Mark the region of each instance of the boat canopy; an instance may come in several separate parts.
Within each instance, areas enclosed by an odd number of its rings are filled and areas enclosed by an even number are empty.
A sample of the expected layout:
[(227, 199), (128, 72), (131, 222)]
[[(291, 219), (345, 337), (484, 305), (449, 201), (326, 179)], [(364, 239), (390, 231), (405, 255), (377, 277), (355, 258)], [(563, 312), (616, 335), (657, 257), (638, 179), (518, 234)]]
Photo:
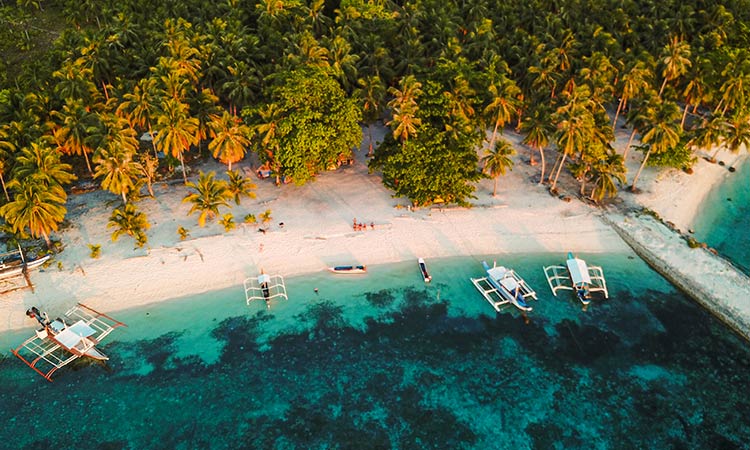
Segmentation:
[(97, 332), (94, 329), (83, 321), (80, 320), (72, 325), (67, 327), (54, 336), (55, 340), (60, 343), (64, 347), (69, 348), (73, 348), (83, 339), (93, 335)]
[(592, 283), (587, 265), (583, 260), (576, 258), (569, 258), (566, 262), (570, 277), (572, 281), (575, 286), (588, 285)]

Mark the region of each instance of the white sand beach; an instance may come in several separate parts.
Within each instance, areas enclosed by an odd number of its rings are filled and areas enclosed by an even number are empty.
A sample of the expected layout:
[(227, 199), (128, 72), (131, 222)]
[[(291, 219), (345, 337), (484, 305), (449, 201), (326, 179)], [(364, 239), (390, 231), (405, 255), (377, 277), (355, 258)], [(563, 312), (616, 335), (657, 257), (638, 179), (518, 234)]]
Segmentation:
[[(537, 185), (538, 167), (528, 166), (528, 149), (518, 146), (514, 170), (499, 180), (497, 196), (492, 198), (492, 180), (480, 181), (472, 208), (433, 208), (412, 210), (405, 199), (394, 199), (376, 174), (367, 173), (366, 141), (356, 155), (356, 163), (322, 175), (306, 186), (276, 186), (270, 181), (255, 178), (257, 199), (246, 199), (230, 210), (239, 226), (228, 233), (215, 220), (204, 228), (197, 227), (197, 215), (188, 216), (189, 205), (181, 202), (188, 191), (181, 181), (156, 185), (156, 199), (144, 198), (138, 205), (149, 217), (148, 246), (134, 250), (133, 240), (125, 236), (113, 244), (107, 221), (119, 198), (103, 191), (70, 195), (68, 207), (70, 226), (57, 235), (66, 247), (48, 268), (30, 274), (36, 290), (27, 289), (4, 294), (0, 307), (0, 332), (33, 326), (24, 313), (32, 304), (57, 315), (77, 302), (108, 312), (237, 285), (260, 270), (289, 276), (325, 270), (329, 266), (345, 264), (379, 264), (425, 258), (513, 253), (564, 252), (571, 250), (584, 253), (629, 252), (630, 248), (602, 218), (602, 210), (575, 200), (565, 201), (550, 195), (546, 187)], [(688, 227), (701, 199), (727, 172), (726, 168), (700, 161), (693, 176), (675, 170), (646, 169), (640, 183), (642, 194), (619, 193), (626, 206), (640, 202), (683, 230)], [(255, 225), (240, 224), (246, 213), (258, 215), (270, 208), (273, 219), (264, 233)], [(224, 173), (225, 167), (213, 161), (194, 169)], [(97, 260), (90, 257), (89, 244), (101, 244), (101, 255)], [(181, 242), (176, 229), (181, 226), (190, 231), (190, 236)], [(353, 220), (367, 225), (366, 230), (354, 230)], [(252, 165), (243, 162), (239, 167), (253, 175)], [(517, 144), (521, 137), (510, 133), (507, 138)], [(630, 163), (629, 181), (636, 168)]]

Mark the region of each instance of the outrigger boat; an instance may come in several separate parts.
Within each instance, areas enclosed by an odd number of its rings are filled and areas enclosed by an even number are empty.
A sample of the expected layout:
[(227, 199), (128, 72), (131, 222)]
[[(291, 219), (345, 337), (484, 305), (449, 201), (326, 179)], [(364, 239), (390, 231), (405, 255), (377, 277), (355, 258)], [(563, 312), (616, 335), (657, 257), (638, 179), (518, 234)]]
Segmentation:
[(566, 265), (547, 266), (543, 268), (549, 285), (554, 295), (557, 296), (557, 290), (561, 289), (574, 291), (578, 299), (584, 306), (590, 304), (592, 292), (603, 292), (606, 298), (608, 298), (608, 292), (602, 268), (597, 266), (588, 266), (585, 261), (574, 256), (570, 251), (567, 256)]
[(38, 268), (50, 259), (51, 255), (46, 255), (30, 260), (26, 260), (21, 250), (0, 255), (0, 279), (14, 277), (20, 275), (26, 270), (32, 270)]
[(533, 310), (526, 300), (530, 298), (537, 299), (536, 293), (527, 285), (525, 281), (516, 274), (514, 270), (495, 265), (491, 268), (484, 260), (482, 264), (487, 274), (487, 277), (479, 278), (472, 278), (471, 281), (483, 296), (493, 307), (496, 311), (500, 312), (501, 308), (507, 304), (511, 304), (520, 310), (525, 312)]
[(329, 267), (329, 271), (340, 274), (361, 274), (367, 272), (366, 266), (362, 265), (353, 266), (349, 265), (347, 266), (339, 266)]
[(272, 299), (279, 297), (284, 299), (288, 299), (284, 281), (281, 275), (272, 276), (267, 274), (262, 269), (261, 272), (257, 277), (251, 277), (244, 280), (244, 286), (246, 301), (248, 305), (255, 300), (264, 300), (268, 308), (270, 308), (270, 303)]
[(418, 264), (425, 283), (429, 283), (430, 282), (432, 278), (429, 274), (426, 267), (426, 264), (423, 258), (419, 258), (418, 260)]
[(88, 357), (102, 362), (110, 359), (95, 347), (116, 328), (125, 324), (82, 304), (78, 304), (65, 313), (64, 318), (60, 318), (50, 321), (46, 313), (42, 313), (35, 306), (26, 311), (26, 315), (37, 320), (43, 326), (36, 333), (11, 352), (26, 364), (50, 382), (53, 373), (60, 368), (81, 357)]

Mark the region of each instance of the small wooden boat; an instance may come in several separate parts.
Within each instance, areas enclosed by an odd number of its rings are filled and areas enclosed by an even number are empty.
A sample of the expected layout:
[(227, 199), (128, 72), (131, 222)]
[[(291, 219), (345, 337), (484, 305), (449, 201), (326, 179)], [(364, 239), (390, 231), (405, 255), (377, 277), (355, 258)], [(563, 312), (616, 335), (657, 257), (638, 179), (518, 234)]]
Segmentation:
[(608, 292), (602, 268), (597, 266), (588, 266), (585, 261), (576, 257), (572, 252), (568, 252), (567, 258), (565, 266), (560, 265), (544, 267), (544, 272), (553, 294), (557, 297), (557, 290), (561, 289), (574, 291), (576, 296), (583, 305), (586, 306), (591, 302), (591, 293), (596, 292), (603, 292), (605, 297), (608, 298)]
[(361, 274), (367, 272), (366, 266), (362, 265), (353, 266), (349, 265), (347, 266), (339, 266), (329, 267), (328, 270), (334, 273), (345, 274)]
[(486, 277), (476, 279), (472, 277), (471, 281), (490, 304), (499, 312), (501, 307), (507, 304), (511, 304), (523, 312), (531, 311), (532, 307), (525, 301), (529, 298), (537, 299), (536, 293), (531, 289), (521, 277), (516, 274), (514, 270), (501, 266), (494, 265), (491, 267), (483, 260), (482, 265), (487, 275)]
[(430, 282), (432, 278), (429, 274), (427, 270), (425, 262), (423, 258), (419, 258), (418, 260), (418, 264), (425, 283), (426, 283)]
[(32, 270), (38, 268), (50, 259), (51, 255), (47, 255), (25, 262), (20, 252), (14, 252), (11, 254), (4, 255), (9, 257), (0, 260), (0, 279), (17, 276), (22, 274), (24, 270)]

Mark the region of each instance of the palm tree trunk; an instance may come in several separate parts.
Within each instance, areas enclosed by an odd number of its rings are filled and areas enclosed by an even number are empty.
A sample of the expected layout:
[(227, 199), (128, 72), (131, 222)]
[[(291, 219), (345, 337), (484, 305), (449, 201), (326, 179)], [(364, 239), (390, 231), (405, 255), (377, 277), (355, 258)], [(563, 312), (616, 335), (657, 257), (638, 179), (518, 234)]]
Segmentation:
[(42, 233), (42, 237), (44, 238), (46, 245), (48, 249), (52, 249), (52, 243), (50, 238), (47, 232), (43, 230)]
[(618, 118), (624, 103), (624, 98), (621, 98), (619, 104), (618, 102), (618, 106), (613, 122), (613, 131), (616, 131), (616, 127)]
[(637, 128), (634, 128), (631, 134), (627, 145), (623, 153), (623, 164), (626, 164), (627, 160), (627, 156), (632, 144), (634, 137), (637, 132)]
[(369, 146), (367, 155), (368, 157), (372, 157), (374, 155), (373, 146), (372, 127), (372, 123), (371, 123), (369, 124), (368, 125), (368, 136)]
[(2, 187), (7, 201), (10, 202), (9, 194), (8, 193), (5, 182), (4, 183), (4, 178), (1, 174), (0, 176), (0, 183), (2, 183)]
[(92, 178), (94, 177), (94, 176), (89, 160), (88, 155), (85, 149), (82, 149), (82, 152), (84, 156), (87, 168)]
[(182, 152), (179, 153), (179, 158), (181, 165), (183, 176), (184, 182), (186, 185), (188, 181), (187, 180), (186, 170), (184, 160)]
[(158, 152), (157, 148), (155, 144), (155, 138), (152, 131), (152, 128), (149, 121), (147, 125), (148, 126), (148, 130), (154, 152), (154, 155), (157, 159), (157, 163), (158, 161)]
[(684, 125), (688, 111), (690, 104), (688, 103), (686, 103), (684, 109), (680, 125), (682, 131), (683, 130), (684, 132)]
[(499, 124), (499, 123), (500, 122), (496, 121), (494, 127), (491, 139), (489, 145), (489, 150), (491, 151), (494, 147), (494, 146), (496, 139), (496, 135)]
[(563, 152), (562, 158), (561, 160), (554, 179), (551, 189), (556, 189), (556, 185), (560, 174), (564, 164), (565, 158), (566, 160), (567, 154)]
[(544, 151), (543, 147), (540, 146), (538, 150), (539, 150), (541, 162), (541, 175), (540, 179), (539, 184), (540, 185), (544, 183), (545, 167), (545, 160)]
[(631, 191), (635, 192), (636, 188), (636, 184), (640, 176), (642, 171), (646, 164), (651, 152), (651, 149), (649, 148), (640, 166), (638, 171), (635, 176), (632, 184), (630, 188)]
[(121, 193), (123, 201), (123, 205), (127, 204), (127, 201), (126, 192), (123, 190)]
[(658, 95), (660, 98), (662, 94), (664, 89), (665, 89), (667, 82), (667, 78), (665, 78), (661, 86), (660, 90), (658, 94)]

